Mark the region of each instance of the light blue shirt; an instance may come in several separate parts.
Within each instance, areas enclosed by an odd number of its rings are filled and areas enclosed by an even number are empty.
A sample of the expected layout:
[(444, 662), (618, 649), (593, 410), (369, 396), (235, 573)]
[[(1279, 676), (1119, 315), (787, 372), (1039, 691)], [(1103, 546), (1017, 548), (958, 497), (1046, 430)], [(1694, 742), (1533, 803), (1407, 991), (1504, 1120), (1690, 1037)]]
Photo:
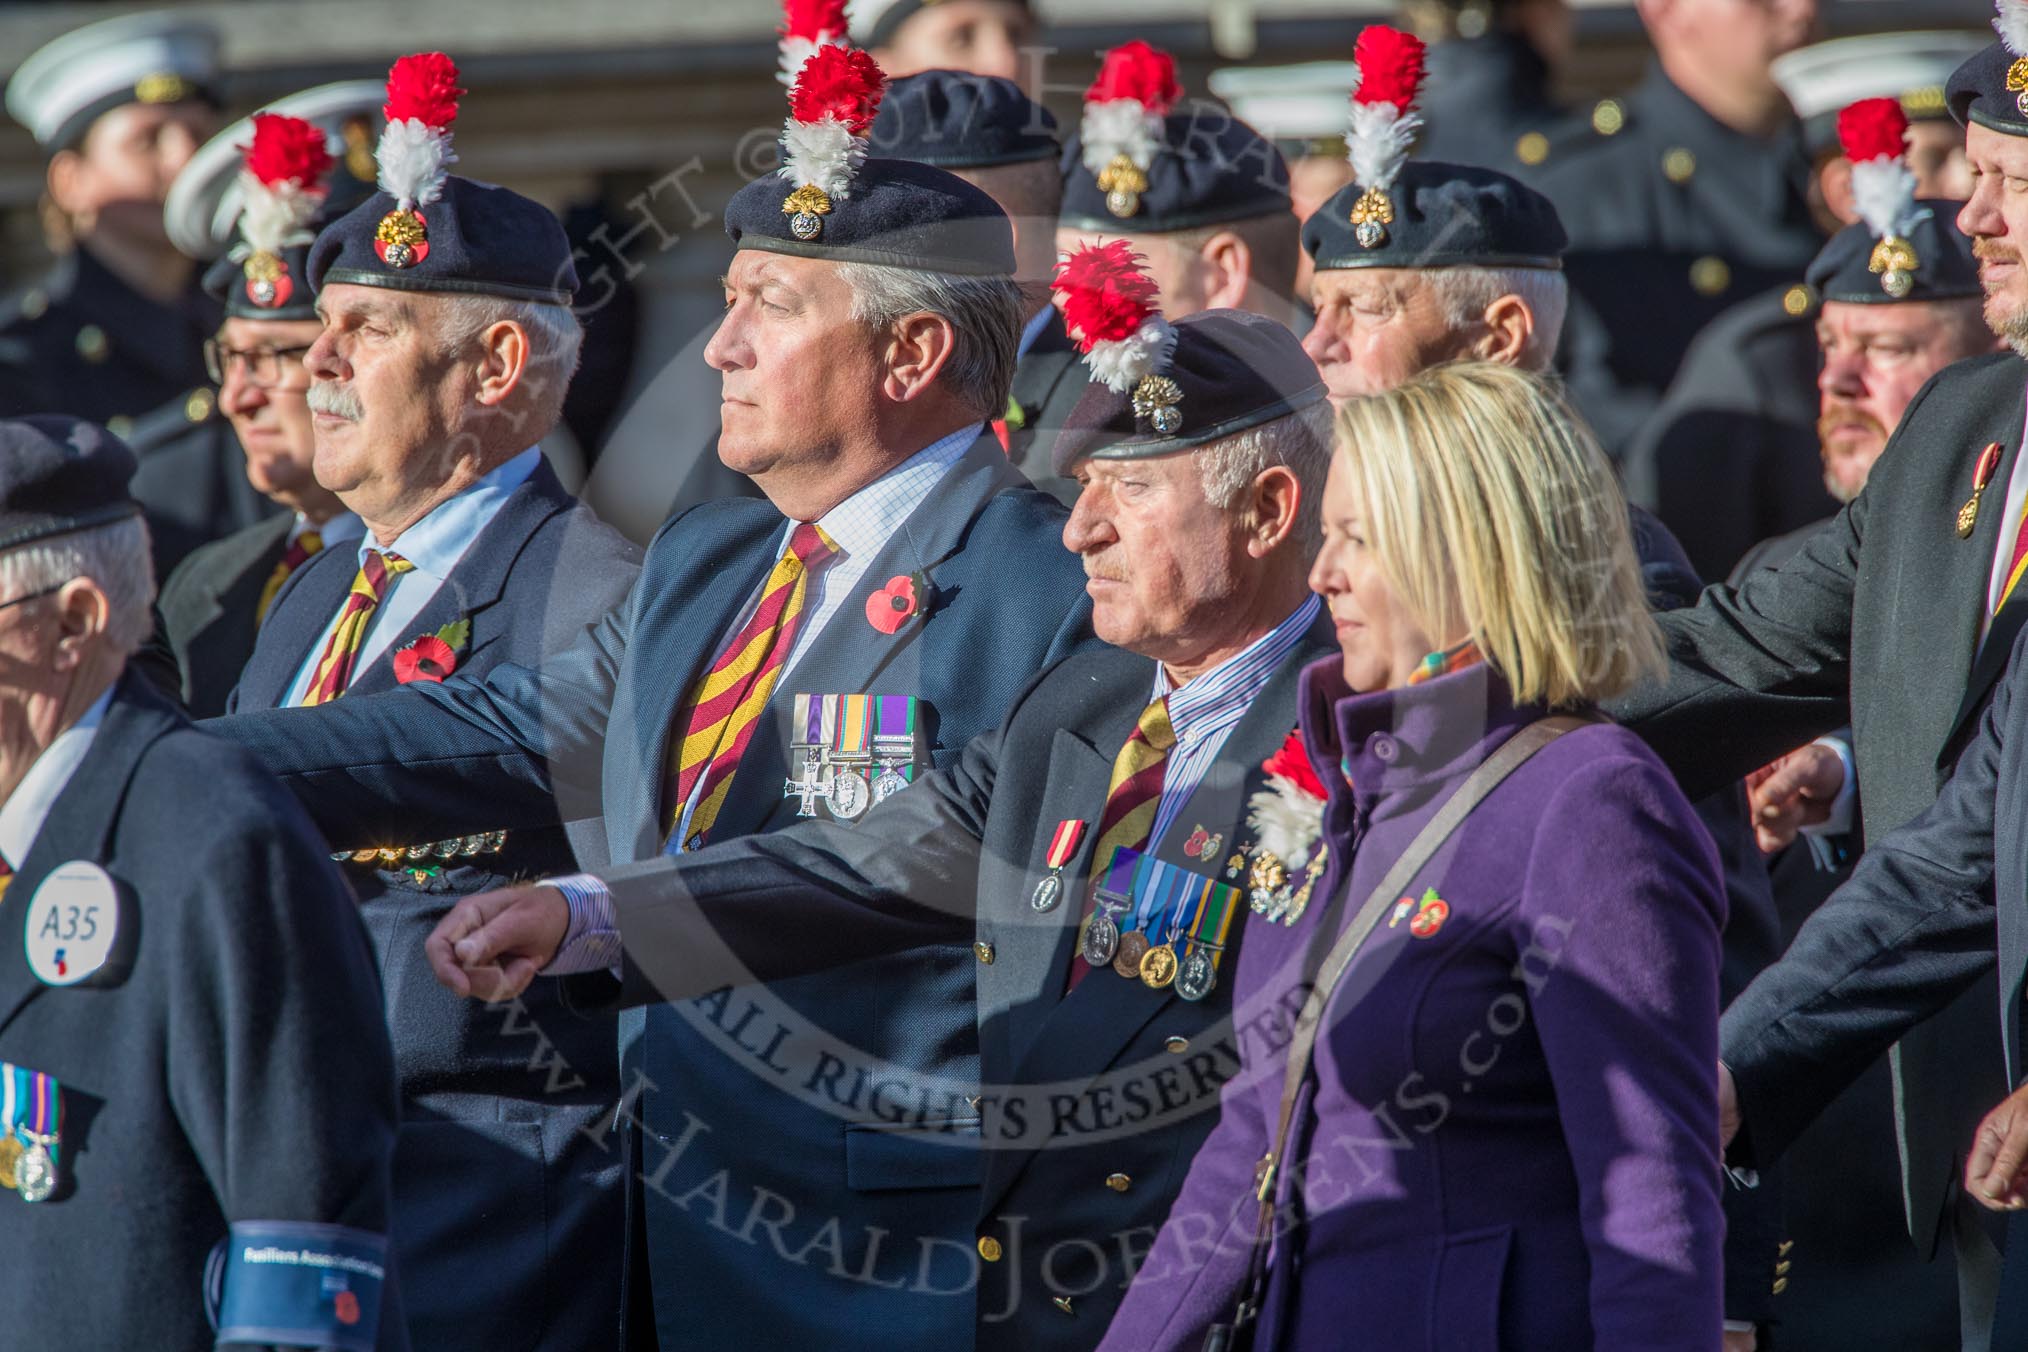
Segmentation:
[(63, 731), (39, 756), (0, 810), (0, 854), (11, 871), (18, 871), (26, 859), (48, 815), (89, 750), (112, 699), (114, 687), (109, 685), (77, 721)]
[[(501, 464), (463, 492), (442, 503), (384, 547), (369, 535), (360, 540), (357, 557), (362, 565), (369, 550), (388, 549), (415, 566), (393, 577), (369, 622), (352, 670), (355, 679), (400, 637), (438, 591), (467, 550), (516, 489), (530, 477), (542, 457), (536, 446)], [(284, 708), (302, 705), (321, 658), (346, 606), (341, 603), (317, 641), (313, 644), (284, 701)]]

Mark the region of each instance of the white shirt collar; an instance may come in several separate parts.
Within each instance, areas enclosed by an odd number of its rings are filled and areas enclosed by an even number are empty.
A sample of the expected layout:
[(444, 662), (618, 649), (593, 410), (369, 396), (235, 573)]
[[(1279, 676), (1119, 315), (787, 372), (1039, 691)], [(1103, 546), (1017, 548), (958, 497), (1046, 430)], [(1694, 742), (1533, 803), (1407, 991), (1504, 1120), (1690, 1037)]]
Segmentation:
[[(448, 576), (470, 544), (497, 511), (501, 503), (531, 475), (540, 459), (540, 447), (532, 447), (497, 467), (467, 489), (431, 510), (427, 515), (403, 531), (388, 548), (415, 566), (417, 571), (440, 579)], [(363, 537), (358, 550), (362, 563), (367, 551), (382, 547), (369, 535)]]
[(930, 444), (833, 507), (816, 523), (838, 547), (842, 558), (869, 557), (883, 545), (980, 436), (984, 425), (974, 422)]
[(18, 871), (24, 863), (48, 815), (89, 750), (114, 694), (111, 684), (75, 722), (63, 731), (38, 757), (11, 796), (0, 807), (0, 853), (11, 870)]

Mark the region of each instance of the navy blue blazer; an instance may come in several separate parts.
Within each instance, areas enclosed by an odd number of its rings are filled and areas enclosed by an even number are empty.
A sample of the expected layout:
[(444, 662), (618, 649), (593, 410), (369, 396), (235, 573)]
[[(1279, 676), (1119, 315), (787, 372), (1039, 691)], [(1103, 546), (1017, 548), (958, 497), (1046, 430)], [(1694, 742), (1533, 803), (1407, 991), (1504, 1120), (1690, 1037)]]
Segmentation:
[[(956, 943), (771, 986), (735, 986), (623, 1019), (621, 1129), (598, 1137), (617, 1159), (637, 1141), (644, 1154), (629, 1174), (649, 1252), (657, 1336), (665, 1347), (836, 1345), (846, 1328), (862, 1346), (969, 1341), (978, 1154), (936, 1143), (976, 1134), (978, 1059), (971, 946)], [(486, 677), (240, 720), (232, 728), (291, 783), (330, 836), (355, 840), (398, 827), (443, 833), (540, 825), (591, 807), (604, 813), (606, 853), (617, 863), (656, 857), (668, 830), (661, 788), (670, 733), (687, 688), (711, 665), (733, 620), (773, 567), (786, 521), (767, 501), (723, 500), (689, 510), (658, 532), (629, 601), (542, 669), (503, 665)], [(949, 765), (973, 736), (996, 725), (1025, 683), (1057, 658), (1093, 642), (1080, 562), (1061, 546), (1064, 509), (1030, 486), (989, 437), (981, 437), (889, 540), (850, 597), (773, 693), (712, 832), (719, 840), (794, 823), (797, 803), (784, 797), (793, 694), (867, 692), (918, 697), (929, 764)], [(867, 623), (864, 603), (896, 574), (925, 579), (919, 615), (890, 637)]]
[[(542, 979), (509, 1007), (460, 1000), (434, 980), (422, 943), (459, 896), (572, 867), (572, 852), (563, 828), (549, 826), (508, 832), (505, 849), (443, 867), (433, 857), (407, 869), (346, 862), (379, 958), (402, 1089), (403, 1118), (395, 1164), (395, 1241), (408, 1277), (410, 1327), (418, 1345), (436, 1349), (576, 1349), (604, 1345), (618, 1299), (623, 1192), (615, 1162), (583, 1135), (610, 1107), (618, 1081), (611, 1019), (563, 1008), (557, 982)], [(639, 551), (565, 491), (545, 461), (506, 499), (423, 609), (387, 649), (360, 672), (339, 704), (400, 688), (392, 667), (394, 650), (463, 617), (472, 627), (457, 668), (475, 679), (508, 662), (534, 668), (623, 601), (637, 574)], [(357, 571), (357, 550), (325, 550), (298, 570), (277, 596), (232, 701), (239, 711), (275, 708), (342, 605)], [(365, 835), (328, 831), (333, 847), (419, 846), (454, 833), (419, 833), (412, 823), (388, 822)]]
[[(394, 1068), (370, 951), (348, 892), (311, 824), (244, 751), (200, 734), (140, 677), (125, 675), (83, 760), (51, 809), (0, 910), (0, 1060), (52, 1075), (61, 1083), (60, 1184), (50, 1200), (32, 1205), (0, 1192), (0, 1299), (7, 1347), (210, 1349), (214, 1338), (205, 1313), (206, 1257), (233, 1223), (264, 1220), (337, 1224), (385, 1235), (397, 1109)], [(119, 928), (136, 936), (130, 967), (98, 984), (44, 986), (24, 958), (23, 921), (36, 890), (55, 867), (75, 859), (99, 863), (126, 893)], [(410, 1347), (391, 1278), (379, 1331), (382, 1352)]]

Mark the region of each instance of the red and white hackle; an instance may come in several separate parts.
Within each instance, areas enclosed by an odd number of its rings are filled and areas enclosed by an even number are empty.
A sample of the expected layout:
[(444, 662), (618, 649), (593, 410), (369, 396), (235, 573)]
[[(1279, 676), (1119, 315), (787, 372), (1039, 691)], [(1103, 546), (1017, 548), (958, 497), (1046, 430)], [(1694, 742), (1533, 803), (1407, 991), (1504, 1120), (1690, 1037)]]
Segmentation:
[(1365, 249), (1381, 247), (1387, 240), (1386, 228), (1395, 218), (1390, 192), (1423, 123), (1414, 106), (1425, 75), (1426, 48), (1419, 38), (1383, 24), (1364, 28), (1356, 42), (1354, 56), (1360, 80), (1351, 97), (1350, 121), (1345, 136), (1348, 160), (1361, 193), (1349, 214), (1356, 240)]
[(1178, 335), (1157, 309), (1158, 287), (1125, 240), (1088, 244), (1058, 262), (1051, 289), (1061, 299), (1066, 331), (1080, 351), (1093, 379), (1116, 394), (1131, 391), (1134, 413), (1163, 435), (1174, 434), (1182, 424), (1180, 387), (1164, 373), (1173, 358)]
[(415, 266), (427, 257), (429, 246), (422, 208), (441, 199), (450, 164), (457, 158), (452, 149), (450, 126), (458, 114), (458, 100), (466, 91), (457, 86), (458, 72), (453, 60), (442, 52), (407, 55), (397, 60), (390, 71), (383, 111), (387, 120), (376, 150), (378, 187), (396, 199), (395, 208), (384, 216), (376, 232), (375, 250), (385, 264), (398, 269)]
[(1882, 97), (1860, 100), (1841, 109), (1836, 123), (1842, 149), (1852, 166), (1851, 181), (1855, 208), (1876, 241), (1869, 263), (1870, 271), (1880, 275), (1882, 290), (1897, 300), (1909, 295), (1920, 260), (1910, 238), (1921, 213), (1915, 203), (1916, 181), (1905, 160), (1908, 119), (1897, 99)]
[(1163, 143), (1164, 119), (1182, 95), (1173, 57), (1136, 39), (1106, 52), (1097, 76), (1086, 93), (1080, 129), (1081, 160), (1106, 196), (1107, 209), (1116, 217), (1127, 218), (1137, 213), (1141, 196), (1149, 189), (1149, 174)]
[(831, 45), (848, 45), (848, 23), (845, 0), (783, 0), (784, 21), (779, 33), (779, 70), (776, 77), (784, 86), (793, 86), (799, 72), (820, 47)]
[(267, 112), (253, 115), (253, 141), (241, 148), (244, 158), (240, 178), (243, 204), (238, 223), (241, 238), (227, 256), (242, 263), (247, 299), (259, 308), (276, 308), (288, 302), (294, 285), (283, 256), (286, 249), (311, 242), (315, 235), (309, 227), (328, 194), (325, 178), (333, 163), (324, 130), (302, 119)]
[(849, 197), (854, 177), (868, 152), (867, 134), (876, 116), (885, 85), (885, 76), (869, 54), (842, 45), (822, 45), (801, 65), (790, 93), (790, 112), (781, 141), (783, 161), (778, 173), (796, 185), (781, 207), (790, 217), (790, 233), (800, 241), (816, 240), (835, 202)]

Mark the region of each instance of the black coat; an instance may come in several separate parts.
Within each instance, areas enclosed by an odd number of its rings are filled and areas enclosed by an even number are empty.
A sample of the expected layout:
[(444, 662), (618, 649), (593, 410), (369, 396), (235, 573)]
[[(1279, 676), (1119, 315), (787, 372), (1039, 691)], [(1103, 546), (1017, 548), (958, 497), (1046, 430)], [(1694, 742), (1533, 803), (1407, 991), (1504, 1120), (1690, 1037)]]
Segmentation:
[[(206, 1351), (214, 1345), (203, 1298), (207, 1255), (232, 1223), (262, 1220), (332, 1223), (384, 1235), (389, 1227), (389, 1178), (397, 1109), (392, 1053), (381, 1019), (374, 963), (350, 895), (309, 820), (244, 751), (196, 732), (138, 679), (127, 677), (9, 889), (5, 914), (19, 918), (42, 880), (71, 859), (99, 862), (126, 891), (120, 926), (138, 936), (130, 971), (113, 985), (43, 986), (30, 970), (18, 938), (0, 944), (0, 1060), (52, 1074), (62, 1085), (62, 1183), (52, 1200), (34, 1205), (0, 1194), (0, 1299), (8, 1347)], [(383, 1307), (380, 1349), (409, 1346), (397, 1301)]]
[[(501, 1008), (459, 999), (436, 981), (422, 952), (424, 940), (458, 897), (525, 878), (573, 871), (575, 858), (563, 828), (508, 831), (505, 850), (449, 865), (418, 860), (423, 876), (379, 863), (346, 863), (379, 959), (402, 1094), (402, 1119), (394, 1173), (395, 1244), (406, 1274), (410, 1328), (417, 1346), (439, 1352), (544, 1349), (566, 1352), (609, 1345), (617, 1318), (623, 1209), (619, 1169), (586, 1135), (618, 1096), (613, 1022), (560, 1008), (554, 980), (538, 981), (521, 999)], [(638, 570), (639, 552), (566, 493), (544, 461), (485, 526), (435, 595), (391, 647), (362, 669), (334, 708), (398, 687), (391, 656), (400, 645), (462, 617), (471, 620), (470, 640), (457, 669), (477, 677), (506, 662), (533, 668), (624, 599)], [(355, 544), (322, 551), (295, 572), (273, 603), (232, 706), (241, 713), (276, 707), (347, 593), (358, 568)], [(426, 845), (439, 837), (399, 833), (331, 841), (338, 849)]]
[(1089, 384), (1087, 370), (1063, 326), (1062, 315), (1051, 306), (1050, 317), (1016, 367), (1010, 396), (1021, 411), (1021, 426), (1009, 425), (1009, 455), (1014, 464), (1037, 486), (1068, 506), (1073, 506), (1080, 491), (1075, 481), (1056, 475), (1050, 464), (1057, 436)]
[[(1669, 678), (1617, 702), (1614, 712), (1653, 743), (1692, 794), (1706, 792), (1848, 722), (1852, 726), (1864, 835), (1875, 841), (1929, 807), (1957, 753), (1971, 737), (2028, 609), (2018, 595), (1980, 636), (1991, 567), (2003, 529), (2005, 487), (2021, 450), (2025, 367), (2012, 353), (1997, 353), (1947, 366), (1919, 391), (1861, 493), (1781, 567), (1753, 572), (1738, 588), (1710, 587), (1696, 605), (1661, 617), (1673, 660)], [(1898, 1123), (1907, 1163), (1903, 1178), (1912, 1232), (1930, 1253), (1976, 1123), (2007, 1092), (1988, 984), (1903, 1039), (1895, 1054)], [(1972, 497), (1975, 462), (1992, 441), (2004, 449), (1968, 540), (1955, 530), (1960, 508)]]
[(286, 552), (293, 516), (281, 514), (195, 550), (162, 584), (157, 603), (157, 629), (150, 646), (176, 664), (183, 707), (196, 719), (223, 714), (228, 699), (254, 649), (258, 628), (257, 614), (261, 593)]

